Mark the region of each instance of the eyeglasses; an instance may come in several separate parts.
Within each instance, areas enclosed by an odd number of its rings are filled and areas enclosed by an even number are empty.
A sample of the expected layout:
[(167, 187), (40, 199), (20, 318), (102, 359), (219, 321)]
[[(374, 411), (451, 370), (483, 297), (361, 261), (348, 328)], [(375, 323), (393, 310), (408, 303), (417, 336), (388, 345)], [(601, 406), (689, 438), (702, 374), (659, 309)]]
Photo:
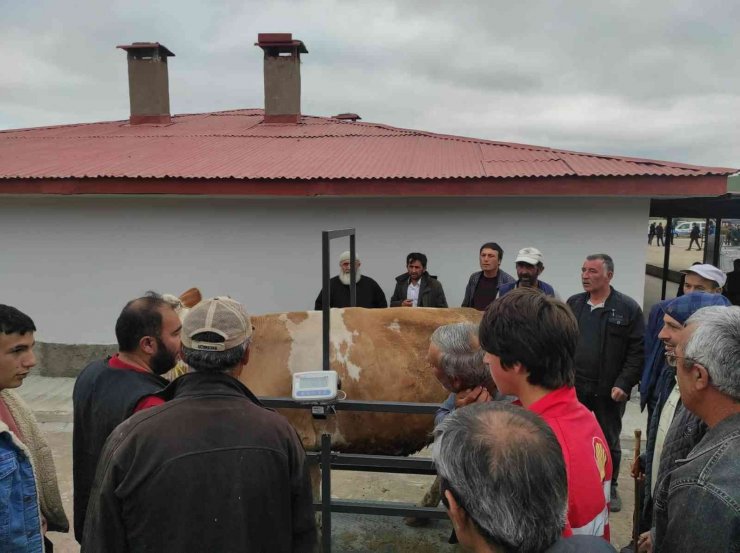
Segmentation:
[(687, 357), (683, 356), (679, 356), (674, 353), (670, 352), (665, 352), (665, 358), (667, 363), (670, 367), (677, 368), (677, 359), (682, 359), (686, 360), (688, 365), (696, 364), (696, 360), (692, 358)]

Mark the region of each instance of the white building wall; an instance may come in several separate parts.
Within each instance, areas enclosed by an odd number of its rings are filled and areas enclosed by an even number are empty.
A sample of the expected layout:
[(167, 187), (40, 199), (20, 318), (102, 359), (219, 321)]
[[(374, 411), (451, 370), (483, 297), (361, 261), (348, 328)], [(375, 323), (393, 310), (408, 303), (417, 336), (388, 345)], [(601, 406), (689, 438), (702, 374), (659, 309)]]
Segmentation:
[[(312, 309), (321, 284), (321, 230), (355, 227), (363, 271), (378, 281), (390, 299), (396, 276), (405, 271), (405, 255), (413, 250), (428, 254), (430, 272), (439, 276), (451, 307), (460, 305), (469, 274), (478, 269), (478, 249), (484, 241), (495, 240), (504, 248), (503, 269), (515, 275), (514, 259), (519, 248), (535, 245), (544, 253), (546, 270), (541, 278), (554, 286), (563, 299), (581, 290), (579, 276), (584, 255), (602, 251), (614, 256), (616, 266), (615, 287), (642, 302), (649, 199), (621, 198), (506, 198), (270, 199), (166, 197), (3, 197), (0, 203), (0, 303), (13, 305), (32, 316), (38, 328), (37, 339), (47, 342), (103, 344), (115, 342), (114, 323), (124, 303), (150, 289), (176, 294), (197, 285), (206, 297), (225, 293), (245, 303), (251, 313)], [(347, 238), (332, 245), (332, 259), (349, 246)]]

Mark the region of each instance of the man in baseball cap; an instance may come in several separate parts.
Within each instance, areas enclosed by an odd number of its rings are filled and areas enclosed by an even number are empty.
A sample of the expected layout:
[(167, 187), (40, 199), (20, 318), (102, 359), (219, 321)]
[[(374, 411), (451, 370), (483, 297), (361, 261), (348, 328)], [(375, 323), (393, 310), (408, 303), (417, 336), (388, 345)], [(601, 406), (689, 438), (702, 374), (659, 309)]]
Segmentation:
[(537, 248), (531, 247), (527, 247), (520, 250), (515, 260), (516, 269), (518, 280), (501, 286), (499, 289), (498, 297), (502, 297), (513, 289), (520, 287), (528, 287), (538, 289), (549, 296), (557, 297), (557, 294), (551, 285), (539, 280), (540, 274), (544, 271), (543, 256), (541, 252)]
[(696, 264), (681, 272), (686, 275), (683, 287), (684, 294), (688, 294), (696, 292), (721, 293), (727, 279), (726, 274), (716, 267), (710, 264)]
[(192, 371), (178, 378), (161, 394), (169, 401), (129, 419), (115, 430), (104, 448), (86, 522), (82, 551), (128, 552), (148, 550), (166, 552), (238, 551), (311, 552), (316, 540), (310, 481), (304, 449), (294, 429), (282, 415), (264, 408), (250, 390), (238, 380), (248, 361), (253, 329), (249, 315), (241, 304), (227, 297), (215, 297), (197, 304), (186, 317), (182, 331), (182, 354)]

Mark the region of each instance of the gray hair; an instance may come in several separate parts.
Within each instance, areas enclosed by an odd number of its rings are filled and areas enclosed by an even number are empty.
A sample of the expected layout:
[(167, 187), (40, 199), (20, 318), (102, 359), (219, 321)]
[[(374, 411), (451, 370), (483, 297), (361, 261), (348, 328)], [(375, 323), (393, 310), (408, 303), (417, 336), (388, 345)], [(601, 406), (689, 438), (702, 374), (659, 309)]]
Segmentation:
[(501, 547), (506, 551), (532, 553), (545, 550), (559, 538), (566, 523), (568, 489), (565, 464), (561, 448), (553, 432), (541, 418), (523, 408), (499, 402), (489, 402), (458, 409), (437, 426), (434, 432), (433, 456), (439, 476), (447, 481), (456, 500), (472, 519), (480, 533), (490, 545)]
[(686, 322), (686, 326), (696, 325), (685, 347), (684, 355), (704, 366), (709, 374), (712, 383), (720, 392), (740, 402), (740, 307), (736, 306), (725, 307), (721, 306), (712, 306), (697, 310)]
[(601, 253), (589, 255), (585, 258), (589, 261), (598, 260), (602, 260), (607, 272), (614, 272), (614, 262), (611, 256), (607, 254)]
[(445, 325), (438, 327), (431, 336), (430, 340), (440, 351), (440, 369), (450, 378), (455, 377), (461, 380), (463, 389), (472, 388), (484, 384), (490, 380), (490, 371), (483, 361), (484, 352), (478, 343), (478, 325), (466, 322)]
[[(250, 346), (251, 337), (239, 345), (224, 351), (215, 351), (197, 350), (183, 346), (182, 349), (184, 362), (192, 369), (198, 372), (211, 373), (227, 372), (237, 367), (243, 357), (246, 350)], [(215, 333), (209, 332), (195, 334), (194, 338), (206, 341), (211, 341), (215, 343), (223, 341), (223, 337)]]

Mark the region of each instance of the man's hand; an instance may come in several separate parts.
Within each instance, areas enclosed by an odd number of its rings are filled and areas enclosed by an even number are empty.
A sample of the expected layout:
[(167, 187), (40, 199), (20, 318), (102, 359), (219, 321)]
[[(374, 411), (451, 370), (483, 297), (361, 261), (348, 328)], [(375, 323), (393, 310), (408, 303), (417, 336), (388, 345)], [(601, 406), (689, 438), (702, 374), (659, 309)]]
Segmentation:
[(455, 404), (456, 409), (464, 407), (473, 403), (486, 402), (491, 400), (491, 397), (488, 391), (482, 386), (478, 386), (474, 388), (461, 391), (456, 393)]
[(626, 402), (629, 398), (628, 394), (621, 389), (617, 387), (613, 387), (611, 391), (611, 398), (616, 402)]
[(640, 534), (638, 541), (638, 553), (652, 553), (653, 547), (650, 531)]
[(403, 300), (401, 304), (402, 307), (413, 307), (413, 301), (409, 299), (405, 299), (407, 300)]

